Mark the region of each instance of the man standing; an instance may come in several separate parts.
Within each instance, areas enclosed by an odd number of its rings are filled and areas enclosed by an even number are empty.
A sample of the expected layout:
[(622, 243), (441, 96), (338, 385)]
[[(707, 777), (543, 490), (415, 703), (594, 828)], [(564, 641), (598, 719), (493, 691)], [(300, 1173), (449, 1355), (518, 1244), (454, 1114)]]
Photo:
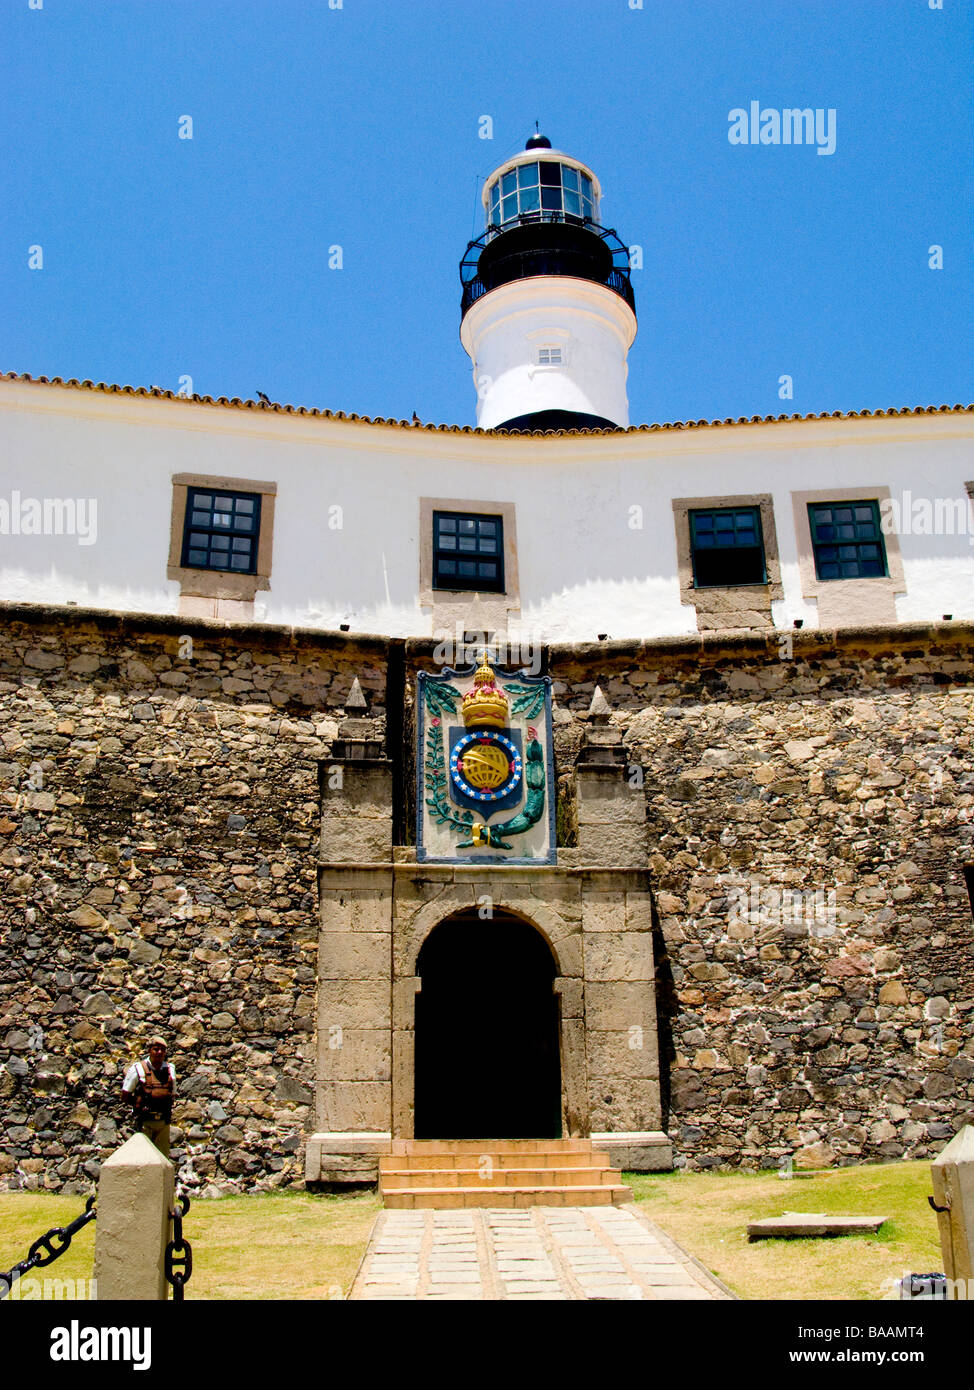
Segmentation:
[(174, 1095), (175, 1069), (166, 1059), (167, 1045), (160, 1037), (150, 1039), (148, 1057), (134, 1063), (127, 1071), (122, 1088), (122, 1098), (133, 1106), (136, 1131), (140, 1130), (168, 1158), (170, 1147), (170, 1126)]

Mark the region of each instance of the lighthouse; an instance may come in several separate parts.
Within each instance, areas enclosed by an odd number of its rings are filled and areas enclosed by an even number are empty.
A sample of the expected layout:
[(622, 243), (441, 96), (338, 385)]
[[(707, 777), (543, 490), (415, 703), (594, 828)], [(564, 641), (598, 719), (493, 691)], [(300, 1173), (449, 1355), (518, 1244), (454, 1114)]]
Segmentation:
[(614, 231), (601, 225), (601, 187), (593, 171), (578, 160), (555, 149), (544, 135), (534, 134), (522, 152), (502, 164), (487, 178), (482, 191), (485, 232), (468, 246), (462, 262), (461, 342), (472, 362), (477, 398), (477, 425), (483, 429), (542, 430), (628, 427), (627, 355), (637, 329), (628, 250)]

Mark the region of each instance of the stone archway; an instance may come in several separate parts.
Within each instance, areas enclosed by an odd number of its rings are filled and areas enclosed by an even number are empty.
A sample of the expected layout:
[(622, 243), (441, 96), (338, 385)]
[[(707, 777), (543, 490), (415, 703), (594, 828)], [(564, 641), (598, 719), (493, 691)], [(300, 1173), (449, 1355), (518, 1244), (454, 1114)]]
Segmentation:
[(562, 1135), (562, 1095), (556, 960), (543, 935), (519, 915), (496, 911), (486, 920), (473, 908), (448, 916), (428, 934), (418, 954), (415, 1029), (415, 1137), (420, 1138), (556, 1138)]
[(411, 865), (397, 867), (393, 914), (392, 1040), (392, 1138), (415, 1138), (415, 1017), (422, 981), (416, 966), (425, 941), (443, 923), (489, 899), (493, 902), (494, 920), (502, 913), (516, 917), (543, 940), (556, 964), (556, 976), (551, 987), (558, 1000), (562, 1132), (565, 1137), (587, 1136), (589, 1130), (581, 912), (578, 883), (574, 878), (566, 885), (558, 881), (543, 896), (536, 875), (527, 881), (512, 873), (503, 883), (484, 877), (461, 883), (453, 882), (453, 871), (426, 865), (420, 870)]

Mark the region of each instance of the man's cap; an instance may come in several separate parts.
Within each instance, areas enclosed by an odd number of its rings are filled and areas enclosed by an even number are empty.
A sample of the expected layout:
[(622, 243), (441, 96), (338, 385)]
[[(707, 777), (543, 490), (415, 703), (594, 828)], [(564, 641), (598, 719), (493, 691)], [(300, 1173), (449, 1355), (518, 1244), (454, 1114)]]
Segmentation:
[(161, 1046), (168, 1050), (166, 1041), (162, 1038), (158, 1036), (151, 1037), (148, 1043), (148, 1047)]

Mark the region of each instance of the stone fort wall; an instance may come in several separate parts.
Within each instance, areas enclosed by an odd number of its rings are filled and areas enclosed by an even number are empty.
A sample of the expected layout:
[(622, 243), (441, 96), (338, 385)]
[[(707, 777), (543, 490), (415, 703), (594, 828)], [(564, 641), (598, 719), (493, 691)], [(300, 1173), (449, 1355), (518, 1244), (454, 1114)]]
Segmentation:
[(807, 1164), (929, 1156), (974, 1116), (974, 922), (963, 870), (974, 862), (974, 632), (952, 625), (709, 638), (600, 653), (597, 647), (574, 650), (554, 670), (566, 756), (595, 678), (625, 729), (630, 761), (641, 771), (647, 803), (651, 873), (658, 925), (657, 976), (664, 1117), (678, 1160), (690, 1167), (774, 1166), (789, 1154)]
[[(663, 1114), (680, 1166), (770, 1166), (789, 1154), (808, 1164), (929, 1155), (974, 1114), (974, 927), (962, 868), (974, 860), (974, 627), (940, 626), (697, 638), (553, 648), (545, 656), (553, 681), (562, 843), (573, 844), (572, 769), (597, 684), (625, 735), (633, 794), (645, 797), (654, 898)], [(117, 1094), (123, 1068), (154, 1030), (166, 1033), (179, 1074), (178, 1141), (202, 1183), (230, 1190), (302, 1183), (304, 1138), (313, 1127), (320, 780), (355, 675), (379, 719), (410, 701), (415, 669), (429, 667), (433, 644), (6, 604), (0, 619), (0, 1184), (84, 1191), (123, 1125)], [(409, 794), (408, 713), (402, 794)]]
[(293, 638), (287, 630), (240, 630), (167, 619), (7, 609), (0, 641), (0, 891), (3, 940), (0, 949), (1, 1177), (67, 1191), (84, 1186), (118, 1140), (125, 1112), (117, 1100), (122, 1070), (155, 1030), (167, 1036), (178, 1079), (175, 1143), (187, 1146), (203, 1183), (271, 1186), (301, 1179), (313, 1088), (320, 760), (326, 757), (354, 675), (382, 712), (385, 658), (381, 645), (358, 641), (352, 654), (328, 637)]

